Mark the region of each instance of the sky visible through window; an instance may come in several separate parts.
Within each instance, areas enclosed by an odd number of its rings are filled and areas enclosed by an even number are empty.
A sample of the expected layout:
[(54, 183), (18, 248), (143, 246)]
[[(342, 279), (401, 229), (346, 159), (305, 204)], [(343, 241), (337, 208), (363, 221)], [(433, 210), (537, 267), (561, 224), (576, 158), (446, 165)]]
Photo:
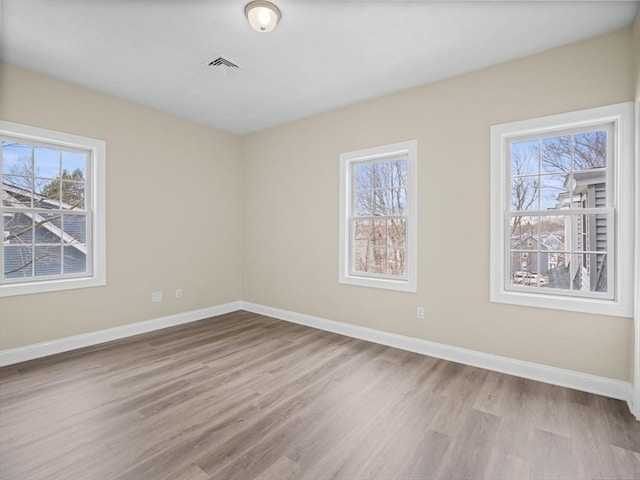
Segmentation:
[[(49, 178), (55, 178), (59, 176), (61, 172), (61, 168), (70, 172), (77, 170), (82, 172), (84, 177), (86, 177), (86, 154), (79, 152), (62, 151), (58, 149), (54, 149), (43, 147), (34, 147), (20, 143), (3, 140), (2, 144), (3, 148), (3, 162), (2, 171), (3, 175), (29, 175), (31, 168), (33, 168), (34, 177)], [(33, 167), (31, 166), (32, 148), (33, 150)]]

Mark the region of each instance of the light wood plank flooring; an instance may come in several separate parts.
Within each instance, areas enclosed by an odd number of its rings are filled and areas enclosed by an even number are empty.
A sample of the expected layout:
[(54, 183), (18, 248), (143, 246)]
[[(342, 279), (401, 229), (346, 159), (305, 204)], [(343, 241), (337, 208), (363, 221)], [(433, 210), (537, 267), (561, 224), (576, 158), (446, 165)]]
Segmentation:
[(0, 478), (9, 480), (66, 479), (96, 480), (357, 479), (640, 479), (640, 422), (636, 422), (623, 402), (414, 354), (248, 313), (238, 312), (228, 315), (0, 369)]

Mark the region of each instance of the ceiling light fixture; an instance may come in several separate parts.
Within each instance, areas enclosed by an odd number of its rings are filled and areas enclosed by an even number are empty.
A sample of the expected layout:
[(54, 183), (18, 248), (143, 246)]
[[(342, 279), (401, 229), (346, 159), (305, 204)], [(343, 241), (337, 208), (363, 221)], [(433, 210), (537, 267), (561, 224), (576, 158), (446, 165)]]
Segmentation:
[(281, 11), (272, 3), (267, 1), (257, 0), (247, 4), (245, 8), (245, 14), (250, 24), (256, 31), (266, 33), (272, 31), (276, 26), (281, 16)]

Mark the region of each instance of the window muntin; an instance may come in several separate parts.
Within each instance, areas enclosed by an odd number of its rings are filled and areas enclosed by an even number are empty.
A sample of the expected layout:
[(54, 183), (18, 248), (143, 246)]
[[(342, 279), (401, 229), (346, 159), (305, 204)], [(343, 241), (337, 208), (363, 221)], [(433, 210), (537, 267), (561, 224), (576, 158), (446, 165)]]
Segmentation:
[(340, 282), (358, 285), (407, 291), (416, 291), (416, 193), (417, 188), (416, 173), (416, 142), (412, 141), (341, 154), (341, 212), (340, 235)]
[[(634, 194), (633, 157), (634, 122), (632, 102), (618, 104), (491, 126), (491, 187), (490, 298), (492, 302), (628, 317), (632, 315), (633, 283), (633, 198)], [(529, 151), (528, 157), (518, 159), (518, 154)]]
[(95, 286), (105, 284), (104, 173), (104, 142), (83, 137), (2, 121), (0, 125), (0, 183), (3, 242), (0, 252), (0, 296), (23, 294)]

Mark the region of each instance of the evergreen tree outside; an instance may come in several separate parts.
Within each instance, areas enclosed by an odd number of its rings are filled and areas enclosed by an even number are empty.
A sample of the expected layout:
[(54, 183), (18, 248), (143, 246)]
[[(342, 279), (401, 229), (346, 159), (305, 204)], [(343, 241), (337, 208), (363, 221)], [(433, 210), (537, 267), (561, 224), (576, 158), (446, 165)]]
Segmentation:
[(62, 202), (73, 207), (83, 207), (85, 192), (85, 181), (83, 173), (80, 169), (75, 169), (70, 173), (65, 169), (60, 176), (50, 181), (42, 190), (42, 195), (51, 199), (61, 199)]

